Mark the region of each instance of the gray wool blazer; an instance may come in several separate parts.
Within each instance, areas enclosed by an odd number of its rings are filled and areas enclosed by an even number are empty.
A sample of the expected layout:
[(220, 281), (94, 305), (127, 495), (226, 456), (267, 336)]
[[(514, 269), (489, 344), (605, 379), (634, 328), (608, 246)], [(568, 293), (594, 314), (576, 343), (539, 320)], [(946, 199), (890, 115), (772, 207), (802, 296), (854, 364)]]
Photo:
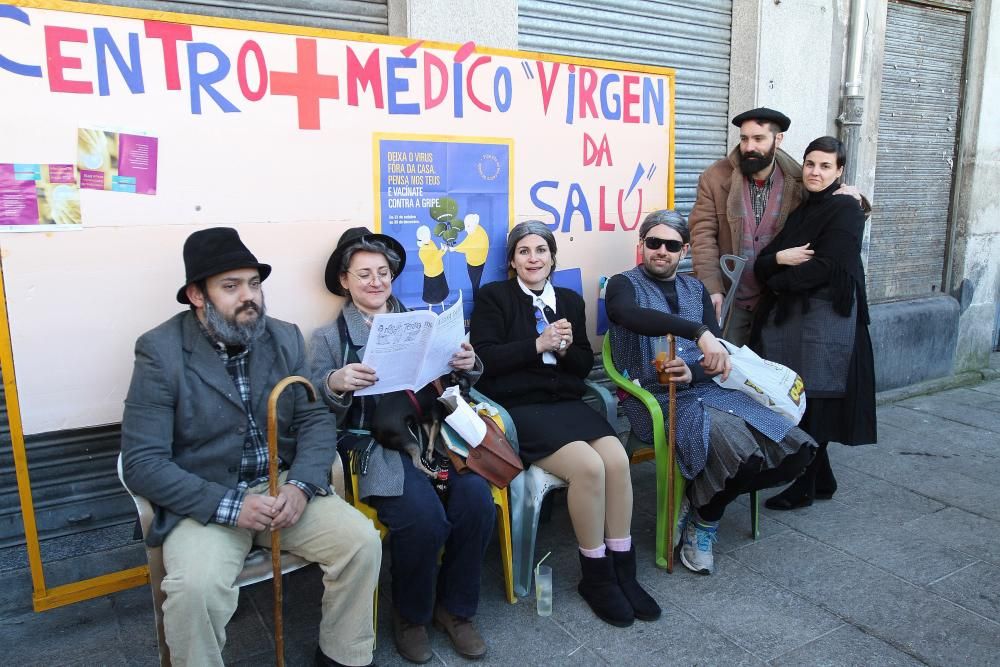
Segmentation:
[[(185, 516), (207, 525), (227, 491), (237, 487), (247, 419), (239, 393), (223, 362), (199, 327), (193, 311), (181, 312), (140, 337), (136, 343), (134, 369), (124, 408), (122, 427), (122, 450), (124, 477), (129, 489), (153, 502), (156, 514), (146, 541), (151, 546), (159, 546), (175, 525)], [(309, 403), (304, 386), (296, 383), (283, 392), (277, 406), (279, 458), (288, 468), (288, 478), (328, 490), (330, 469), (336, 453), (336, 420), (321, 401)], [(268, 422), (267, 403), (271, 389), (287, 375), (309, 376), (304, 338), (296, 325), (267, 317), (265, 331), (251, 347), (248, 362), (254, 416), (266, 438)]]

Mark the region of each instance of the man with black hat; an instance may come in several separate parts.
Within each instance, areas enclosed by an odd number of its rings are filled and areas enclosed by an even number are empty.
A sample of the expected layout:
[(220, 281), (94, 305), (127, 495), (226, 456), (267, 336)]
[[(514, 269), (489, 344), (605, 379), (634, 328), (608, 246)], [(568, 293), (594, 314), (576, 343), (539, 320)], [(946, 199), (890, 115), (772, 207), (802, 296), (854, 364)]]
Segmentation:
[[(740, 346), (748, 342), (753, 311), (762, 293), (752, 269), (757, 253), (777, 235), (788, 216), (802, 201), (802, 166), (779, 147), (790, 124), (790, 119), (781, 112), (763, 106), (742, 113), (732, 118), (732, 124), (740, 129), (740, 143), (726, 157), (715, 162), (702, 173), (699, 179), (697, 199), (689, 217), (691, 236), (691, 254), (694, 272), (708, 290), (718, 318), (727, 288), (736, 290), (735, 300), (725, 332), (726, 339)], [(718, 262), (724, 254), (740, 255), (748, 260), (738, 285), (726, 285)], [(844, 186), (835, 194), (849, 194), (867, 205), (854, 186)]]
[(253, 543), (268, 546), (270, 530), (281, 530), (282, 548), (321, 565), (324, 585), (317, 665), (368, 665), (373, 658), (373, 596), (381, 560), (381, 542), (370, 521), (330, 491), (330, 468), (335, 456), (336, 421), (321, 402), (310, 403), (302, 385), (291, 385), (277, 402), (281, 484), (277, 498), (268, 495), (267, 402), (271, 389), (286, 375), (309, 375), (304, 340), (297, 326), (266, 316), (261, 283), (272, 271), (249, 251), (232, 228), (210, 228), (193, 233), (184, 244), (186, 279), (175, 298), (190, 307), (138, 338), (131, 386), (126, 398), (121, 432), (124, 480), (132, 491), (151, 500), (157, 512), (145, 541), (151, 546), (162, 546), (166, 573), (162, 585), (165, 635), (173, 664), (221, 665), (226, 625), (238, 606), (238, 588), (233, 584)]

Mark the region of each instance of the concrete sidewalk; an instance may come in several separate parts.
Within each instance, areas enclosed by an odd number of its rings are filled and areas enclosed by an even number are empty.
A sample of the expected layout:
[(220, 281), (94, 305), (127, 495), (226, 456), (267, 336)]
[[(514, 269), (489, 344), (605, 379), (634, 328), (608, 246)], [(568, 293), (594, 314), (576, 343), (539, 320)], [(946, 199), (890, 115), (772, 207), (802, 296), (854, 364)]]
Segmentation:
[[(636, 509), (632, 528), (639, 555), (641, 579), (665, 609), (661, 620), (618, 630), (597, 620), (574, 591), (580, 569), (564, 501), (556, 503), (551, 521), (540, 528), (538, 556), (550, 550), (555, 579), (554, 614), (546, 619), (535, 615), (533, 598), (509, 606), (503, 598), (498, 549), (490, 548), (477, 623), (490, 647), (484, 665), (641, 665), (1000, 665), (1000, 409), (1000, 379), (981, 384), (908, 399), (879, 407), (879, 445), (871, 447), (830, 447), (840, 488), (834, 499), (792, 512), (762, 511), (760, 539), (750, 539), (747, 500), (742, 497), (724, 516), (716, 551), (717, 572), (709, 577), (691, 574), (679, 564), (672, 575), (653, 566), (655, 472), (651, 462), (633, 467)], [(155, 665), (157, 660), (150, 597), (146, 587), (38, 614), (31, 611), (29, 572), (21, 568), (0, 575), (0, 633), (3, 665)], [(228, 629), (227, 663), (249, 665), (273, 664), (270, 583), (242, 590), (240, 606)], [(316, 643), (321, 584), (318, 570), (313, 566), (285, 578), (286, 661), (291, 665), (309, 665)], [(50, 585), (142, 562), (142, 548), (135, 542), (111, 552), (56, 561), (47, 571)], [(390, 592), (387, 561), (383, 566), (376, 661), (380, 666), (406, 664), (394, 652), (389, 624)], [(436, 664), (463, 664), (441, 632), (431, 631)]]

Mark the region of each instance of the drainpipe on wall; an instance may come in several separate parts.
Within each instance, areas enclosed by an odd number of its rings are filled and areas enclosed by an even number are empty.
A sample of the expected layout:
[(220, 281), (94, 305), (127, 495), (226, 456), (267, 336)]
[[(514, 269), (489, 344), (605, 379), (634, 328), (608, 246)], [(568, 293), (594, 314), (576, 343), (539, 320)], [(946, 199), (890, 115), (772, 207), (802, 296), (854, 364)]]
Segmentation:
[[(848, 184), (856, 184), (858, 171), (862, 120), (864, 112), (864, 96), (862, 90), (861, 74), (864, 51), (864, 41), (867, 21), (866, 0), (852, 0), (850, 9), (847, 60), (841, 107), (842, 111), (837, 120), (840, 127), (840, 139), (845, 144), (847, 158), (842, 181)], [(862, 248), (862, 260), (866, 270), (869, 247), (870, 219), (866, 222)]]
[(843, 180), (849, 184), (856, 183), (861, 127), (864, 110), (864, 96), (862, 92), (861, 70), (864, 51), (864, 39), (867, 20), (866, 9), (866, 0), (852, 0), (850, 9), (847, 59), (842, 104), (842, 113), (837, 119), (841, 129), (840, 134), (848, 155)]

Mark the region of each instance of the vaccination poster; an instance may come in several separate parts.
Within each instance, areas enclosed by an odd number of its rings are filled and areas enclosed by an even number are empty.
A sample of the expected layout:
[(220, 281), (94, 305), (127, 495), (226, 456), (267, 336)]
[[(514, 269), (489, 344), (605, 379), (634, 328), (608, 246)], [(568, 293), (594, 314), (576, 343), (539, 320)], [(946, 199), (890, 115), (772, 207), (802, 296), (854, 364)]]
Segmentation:
[(505, 241), (512, 215), (510, 172), (512, 143), (507, 140), (449, 138), (445, 139), (414, 139), (377, 135), (375, 139), (376, 189), (378, 193), (376, 220), (380, 221), (379, 231), (400, 240), (406, 251), (407, 262), (392, 291), (411, 309), (429, 309), (440, 313), (462, 295), (466, 321), (470, 317), (474, 299), (481, 285), (506, 278)]

